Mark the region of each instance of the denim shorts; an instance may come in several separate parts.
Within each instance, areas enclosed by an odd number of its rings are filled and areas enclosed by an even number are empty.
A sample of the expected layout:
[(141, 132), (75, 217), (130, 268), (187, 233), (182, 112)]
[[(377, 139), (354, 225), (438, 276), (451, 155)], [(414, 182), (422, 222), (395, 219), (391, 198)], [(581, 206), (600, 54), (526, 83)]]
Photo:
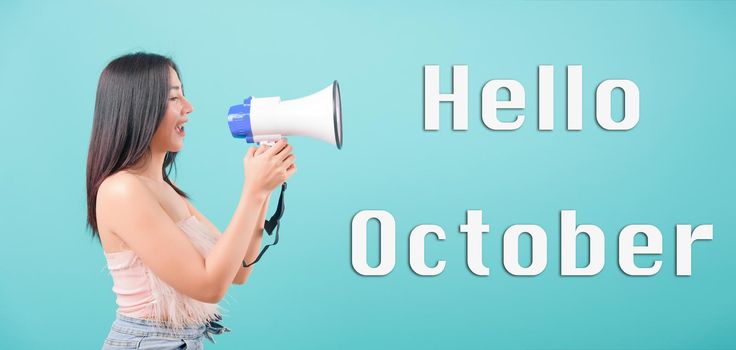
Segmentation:
[(204, 349), (203, 339), (206, 337), (214, 343), (214, 339), (209, 334), (220, 334), (231, 330), (215, 322), (198, 326), (191, 326), (175, 330), (161, 323), (149, 320), (134, 318), (118, 314), (102, 347), (102, 350), (142, 349), (178, 349), (199, 350)]

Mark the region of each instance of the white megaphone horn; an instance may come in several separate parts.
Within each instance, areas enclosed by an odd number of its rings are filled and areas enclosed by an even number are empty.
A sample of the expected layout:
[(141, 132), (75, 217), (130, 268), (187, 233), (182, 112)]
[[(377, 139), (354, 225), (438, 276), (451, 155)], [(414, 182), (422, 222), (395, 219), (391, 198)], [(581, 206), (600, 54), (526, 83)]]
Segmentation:
[(245, 138), (248, 143), (273, 142), (285, 136), (305, 136), (321, 140), (341, 148), (343, 139), (342, 130), (341, 105), (339, 83), (335, 81), (321, 90), (308, 96), (296, 99), (282, 101), (280, 97), (270, 97), (258, 98), (251, 96), (246, 98), (242, 104), (231, 106), (228, 115), (228, 123), (232, 136), (238, 138)]

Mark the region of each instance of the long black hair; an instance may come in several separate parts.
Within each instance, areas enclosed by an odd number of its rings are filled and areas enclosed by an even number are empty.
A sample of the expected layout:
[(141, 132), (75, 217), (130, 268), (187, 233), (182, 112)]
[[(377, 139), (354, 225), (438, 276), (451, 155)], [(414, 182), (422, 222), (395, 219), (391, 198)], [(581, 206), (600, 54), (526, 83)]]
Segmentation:
[[(97, 89), (93, 123), (88, 154), (86, 173), (87, 201), (87, 227), (92, 229), (92, 235), (99, 238), (96, 214), (97, 193), (102, 182), (109, 176), (119, 171), (130, 168), (142, 158), (151, 156), (150, 143), (166, 111), (168, 98), (170, 66), (179, 74), (176, 64), (169, 58), (161, 55), (140, 52), (119, 57), (109, 63), (101, 74)], [(162, 167), (163, 179), (179, 194), (187, 198), (187, 194), (175, 186), (170, 180), (169, 175), (175, 164), (176, 152), (167, 152)]]

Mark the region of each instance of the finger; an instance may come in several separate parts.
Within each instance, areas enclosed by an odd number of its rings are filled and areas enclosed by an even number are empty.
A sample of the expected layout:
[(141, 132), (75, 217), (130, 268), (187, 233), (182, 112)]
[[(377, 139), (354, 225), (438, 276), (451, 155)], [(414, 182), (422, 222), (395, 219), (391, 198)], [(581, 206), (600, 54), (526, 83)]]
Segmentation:
[(285, 169), (289, 168), (290, 166), (294, 164), (296, 157), (292, 154), (291, 154), (283, 160), (282, 165), (284, 168)]
[(292, 151), (293, 149), (291, 145), (288, 145), (277, 154), (273, 156), (275, 160), (283, 162), (288, 156), (292, 155)]
[(278, 152), (274, 154), (274, 158), (279, 161), (283, 161), (288, 155), (292, 153), (292, 146), (287, 143), (286, 142), (286, 146)]
[(280, 139), (266, 151), (270, 155), (275, 155), (282, 151), (288, 144), (287, 143), (285, 139)]
[(297, 168), (295, 164), (292, 164), (286, 171), (286, 176), (287, 180), (289, 178), (296, 172)]
[(259, 155), (264, 153), (265, 152), (269, 149), (269, 146), (265, 144), (262, 144), (256, 149), (255, 154), (255, 155)]
[(246, 158), (247, 157), (251, 157), (255, 154), (256, 150), (256, 147), (250, 147), (247, 152)]

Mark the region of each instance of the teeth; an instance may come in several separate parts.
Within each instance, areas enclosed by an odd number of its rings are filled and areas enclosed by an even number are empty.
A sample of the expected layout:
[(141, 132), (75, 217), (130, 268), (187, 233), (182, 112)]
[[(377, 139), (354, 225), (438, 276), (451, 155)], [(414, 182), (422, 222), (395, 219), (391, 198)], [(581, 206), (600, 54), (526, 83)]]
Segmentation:
[(180, 124), (176, 125), (175, 129), (179, 132), (183, 132), (184, 128), (184, 124), (187, 122), (185, 121)]

